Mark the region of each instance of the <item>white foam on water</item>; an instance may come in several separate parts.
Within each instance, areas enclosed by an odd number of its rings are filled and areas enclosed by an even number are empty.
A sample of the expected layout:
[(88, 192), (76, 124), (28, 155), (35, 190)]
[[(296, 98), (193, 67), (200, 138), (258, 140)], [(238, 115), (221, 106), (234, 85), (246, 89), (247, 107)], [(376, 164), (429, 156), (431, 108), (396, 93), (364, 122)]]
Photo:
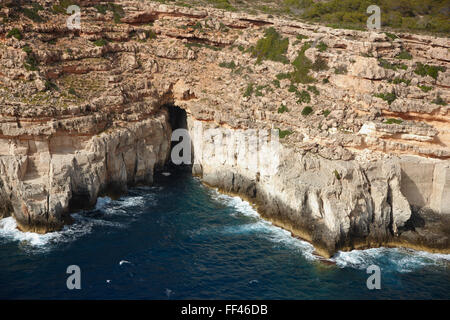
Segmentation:
[(145, 200), (143, 196), (132, 196), (128, 197), (122, 198), (116, 201), (114, 203), (120, 207), (130, 207), (143, 206), (145, 202)]
[(96, 210), (100, 210), (104, 208), (111, 203), (112, 199), (108, 197), (98, 197), (97, 200), (95, 208)]
[[(114, 222), (99, 218), (95, 218), (87, 217), (79, 213), (76, 213), (71, 215), (74, 220), (73, 224), (64, 226), (61, 231), (40, 234), (31, 232), (23, 232), (18, 229), (16, 221), (13, 217), (8, 217), (0, 220), (0, 240), (19, 242), (25, 250), (40, 251), (44, 251), (51, 250), (55, 244), (72, 242), (92, 232), (95, 227), (122, 228), (126, 228), (126, 223)], [(109, 214), (120, 215), (127, 215), (126, 211), (119, 208), (138, 206), (144, 203), (143, 197), (137, 196), (115, 201), (108, 197), (102, 197), (98, 198), (95, 209), (101, 211), (106, 214), (105, 217)]]
[(71, 242), (88, 234), (91, 233), (94, 227), (99, 226), (118, 228), (123, 228), (124, 224), (98, 219), (94, 219), (85, 217), (79, 214), (72, 214), (72, 218), (75, 220), (73, 224), (64, 226), (61, 231), (52, 232), (44, 234), (40, 234), (31, 232), (23, 232), (18, 229), (16, 221), (13, 217), (8, 217), (0, 220), (0, 240), (3, 240), (15, 242), (20, 242), (21, 246), (26, 250), (37, 251), (45, 251), (50, 250), (54, 247), (52, 245)]
[(237, 212), (241, 214), (246, 216), (257, 217), (259, 218), (260, 216), (256, 210), (254, 209), (250, 203), (236, 196), (230, 196), (223, 194), (219, 193), (216, 189), (211, 197), (216, 200), (227, 206), (230, 206), (235, 208)]
[(214, 189), (213, 198), (223, 204), (234, 208), (237, 213), (245, 216), (255, 218), (253, 223), (248, 223), (235, 226), (228, 226), (224, 228), (223, 232), (228, 233), (242, 234), (247, 233), (263, 233), (265, 237), (276, 245), (287, 246), (292, 249), (297, 250), (306, 258), (309, 260), (318, 260), (317, 256), (313, 254), (314, 248), (311, 244), (307, 242), (294, 237), (293, 237), (291, 233), (279, 227), (275, 226), (270, 222), (262, 219), (258, 212), (254, 209), (250, 203), (238, 197), (234, 197), (222, 194), (215, 190)]
[(254, 223), (244, 224), (232, 226), (227, 226), (223, 228), (222, 233), (227, 234), (238, 234), (259, 233), (265, 233), (269, 230), (267, 230), (267, 226), (265, 226), (263, 222), (258, 222)]
[[(330, 261), (335, 262), (337, 266), (343, 268), (347, 267), (359, 269), (365, 269), (372, 264), (385, 265), (391, 269), (400, 272), (411, 272), (419, 268), (435, 265), (450, 264), (450, 254), (436, 254), (408, 249), (398, 248), (373, 248), (364, 250), (355, 250), (348, 252), (339, 251)], [(271, 242), (299, 249), (306, 258), (310, 260), (318, 260), (319, 258), (313, 254), (314, 248), (312, 244), (294, 237), (290, 232), (275, 226), (269, 222), (262, 219), (256, 210), (247, 202), (238, 197), (234, 197), (223, 194), (220, 194), (215, 188), (212, 198), (228, 206), (234, 207), (237, 213), (243, 215), (257, 218), (254, 223), (240, 225), (225, 228), (223, 232), (230, 233), (246, 233), (263, 232)]]
[(32, 246), (43, 246), (50, 242), (50, 241), (55, 240), (61, 236), (58, 232), (54, 232), (45, 234), (40, 234), (29, 232), (24, 232), (20, 231), (17, 227), (17, 223), (13, 217), (8, 217), (0, 220), (0, 237), (9, 240), (14, 241), (18, 241), (30, 244)]
[(125, 209), (133, 207), (139, 207), (143, 206), (145, 202), (150, 197), (151, 199), (151, 194), (150, 196), (146, 196), (146, 200), (143, 196), (132, 196), (122, 197), (117, 200), (113, 200), (108, 197), (99, 197), (96, 204), (95, 209), (104, 213), (108, 215), (125, 216), (135, 216), (139, 214), (139, 211), (134, 210), (130, 211), (126, 211)]
[(339, 251), (331, 260), (336, 262), (336, 266), (343, 268), (348, 267), (356, 269), (366, 269), (371, 265), (376, 265), (389, 270), (405, 273), (406, 272), (411, 272), (418, 269), (430, 266), (442, 266), (450, 263), (450, 254), (436, 254), (409, 249), (399, 248), (386, 248), (382, 247), (363, 250), (355, 250), (347, 252)]

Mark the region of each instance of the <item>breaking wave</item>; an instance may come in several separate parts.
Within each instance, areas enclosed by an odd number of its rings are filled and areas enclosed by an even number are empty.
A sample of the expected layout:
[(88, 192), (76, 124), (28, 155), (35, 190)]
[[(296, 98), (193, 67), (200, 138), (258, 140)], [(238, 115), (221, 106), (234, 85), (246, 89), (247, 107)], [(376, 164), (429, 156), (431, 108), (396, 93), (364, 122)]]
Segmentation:
[[(355, 250), (348, 252), (339, 251), (335, 256), (328, 260), (334, 263), (341, 268), (367, 269), (367, 267), (374, 264), (391, 271), (402, 272), (410, 272), (424, 267), (435, 266), (450, 266), (450, 255), (440, 254), (436, 254), (409, 249), (399, 248), (374, 248), (363, 250)], [(273, 225), (269, 222), (262, 219), (255, 209), (247, 202), (238, 197), (234, 197), (221, 194), (215, 189), (213, 193), (213, 198), (223, 204), (234, 208), (237, 214), (255, 218), (252, 223), (241, 224), (236, 226), (227, 226), (221, 231), (227, 234), (243, 234), (247, 233), (260, 234), (262, 233), (272, 242), (292, 248), (300, 250), (304, 257), (310, 260), (317, 260), (320, 258), (313, 254), (315, 248), (309, 243), (293, 237), (291, 233), (283, 229)]]
[(382, 247), (363, 250), (355, 250), (347, 252), (338, 252), (331, 260), (335, 261), (337, 266), (344, 268), (348, 267), (356, 269), (365, 269), (371, 265), (379, 265), (382, 269), (404, 273), (407, 272), (411, 272), (425, 267), (436, 266), (450, 266), (450, 255), (446, 254), (435, 254), (422, 251), (418, 251), (410, 249), (400, 248), (386, 248)]
[[(94, 209), (89, 211), (83, 211), (73, 214), (74, 223), (65, 227), (60, 231), (43, 234), (19, 231), (16, 222), (12, 216), (0, 220), (0, 243), (18, 242), (23, 250), (30, 251), (44, 251), (51, 250), (61, 244), (72, 242), (101, 228), (116, 229), (122, 229), (138, 219), (145, 206), (156, 202), (155, 193), (161, 190), (150, 187), (134, 189), (131, 195), (114, 200), (108, 197), (99, 197)], [(233, 209), (229, 214), (235, 221), (222, 227), (219, 232), (225, 235), (238, 235), (247, 234), (267, 239), (276, 247), (286, 247), (297, 252), (310, 261), (316, 261), (321, 259), (314, 254), (314, 247), (308, 242), (293, 237), (291, 233), (261, 218), (257, 212), (250, 203), (239, 198), (222, 194), (215, 190), (210, 190), (210, 196), (221, 205)], [(450, 255), (431, 253), (400, 248), (375, 248), (364, 250), (355, 250), (348, 252), (339, 252), (328, 261), (335, 263), (337, 267), (342, 268), (365, 269), (369, 266), (374, 264), (392, 272), (412, 272), (422, 268), (434, 266), (448, 268), (450, 264)], [(210, 232), (209, 227), (203, 227), (195, 231), (201, 233)]]
[(250, 223), (246, 223), (238, 225), (224, 227), (222, 232), (228, 234), (246, 234), (251, 233), (263, 235), (276, 246), (286, 246), (301, 253), (307, 260), (318, 260), (317, 256), (313, 254), (315, 248), (309, 243), (294, 237), (293, 237), (291, 233), (279, 227), (273, 225), (271, 222), (264, 220), (252, 206), (249, 202), (243, 200), (239, 197), (221, 194), (216, 190), (214, 190), (212, 197), (220, 203), (235, 209), (235, 213), (231, 215), (241, 215), (252, 218)]
[[(124, 228), (136, 218), (142, 211), (137, 209), (143, 206), (146, 200), (143, 196), (131, 196), (113, 200), (108, 197), (102, 197), (98, 198), (94, 210), (88, 211), (82, 211), (71, 215), (74, 220), (73, 224), (64, 226), (61, 231), (52, 232), (44, 234), (40, 234), (31, 232), (23, 232), (18, 229), (16, 221), (13, 217), (8, 217), (0, 220), (0, 243), (15, 242), (19, 242), (22, 248), (27, 251), (47, 251), (52, 249), (57, 245), (72, 242), (88, 234), (93, 232), (94, 228), (113, 228), (120, 229)], [(120, 216), (125, 216), (128, 218), (120, 220)]]
[(42, 246), (61, 236), (58, 232), (54, 232), (45, 234), (40, 234), (29, 232), (23, 232), (18, 230), (16, 220), (12, 217), (8, 217), (0, 220), (0, 238), (7, 240), (18, 241), (27, 243), (32, 246)]

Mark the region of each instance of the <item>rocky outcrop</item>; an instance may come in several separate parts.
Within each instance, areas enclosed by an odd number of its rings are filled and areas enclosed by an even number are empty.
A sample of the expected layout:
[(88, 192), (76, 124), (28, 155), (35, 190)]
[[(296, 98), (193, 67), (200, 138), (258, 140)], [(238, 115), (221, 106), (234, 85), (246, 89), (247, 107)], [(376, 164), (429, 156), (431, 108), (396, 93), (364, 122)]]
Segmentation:
[[(153, 170), (166, 161), (169, 153), (171, 128), (164, 104), (174, 104), (187, 111), (191, 126), (197, 122), (218, 130), (213, 141), (226, 130), (280, 130), (280, 148), (275, 152), (263, 151), (259, 160), (245, 160), (244, 156), (259, 155), (257, 151), (234, 150), (230, 159), (221, 151), (208, 157), (200, 156), (210, 145), (199, 146), (196, 132), (192, 132), (195, 154), (194, 172), (202, 175), (205, 182), (229, 192), (244, 195), (257, 204), (265, 217), (315, 243), (322, 255), (330, 255), (336, 250), (385, 244), (413, 246), (444, 252), (450, 250), (447, 224), (449, 191), (450, 131), (449, 125), (450, 71), (447, 57), (450, 44), (447, 38), (398, 33), (395, 40), (383, 33), (333, 29), (274, 16), (225, 11), (211, 8), (188, 8), (147, 1), (114, 1), (115, 5), (94, 6), (100, 1), (83, 1), (81, 30), (69, 30), (66, 25), (67, 15), (47, 1), (38, 1), (43, 7), (32, 7), (26, 0), (22, 3), (39, 14), (40, 19), (16, 6), (1, 7), (0, 13), (5, 22), (0, 29), (0, 216), (12, 214), (22, 229), (43, 232), (60, 228), (69, 218), (68, 212), (83, 204), (92, 205), (100, 192), (124, 192), (127, 185), (152, 181)], [(258, 64), (252, 50), (269, 26), (290, 42), (283, 63), (264, 59)], [(302, 81), (289, 81), (298, 69), (296, 59), (309, 67)]]
[[(170, 129), (167, 112), (162, 112), (149, 119), (129, 124), (125, 127), (120, 127), (95, 135), (76, 133), (68, 131), (61, 131), (62, 123), (55, 120), (51, 126), (54, 130), (46, 131), (47, 135), (37, 139), (27, 138), (22, 135), (14, 135), (10, 132), (3, 130), (3, 134), (9, 133), (9, 139), (0, 139), (0, 171), (3, 196), (2, 205), (8, 208), (22, 230), (42, 233), (58, 229), (69, 220), (68, 211), (94, 205), (100, 192), (126, 192), (127, 186), (139, 183), (152, 183), (154, 168), (165, 164), (170, 150)], [(86, 123), (78, 128), (81, 132), (89, 132), (95, 121)]]

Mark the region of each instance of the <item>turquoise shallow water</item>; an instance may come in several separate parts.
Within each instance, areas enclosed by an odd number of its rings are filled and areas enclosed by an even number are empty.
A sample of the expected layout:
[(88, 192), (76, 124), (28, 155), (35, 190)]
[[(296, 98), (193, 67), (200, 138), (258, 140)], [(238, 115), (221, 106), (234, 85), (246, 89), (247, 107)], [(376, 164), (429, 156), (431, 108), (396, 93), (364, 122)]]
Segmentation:
[[(249, 204), (236, 197), (226, 196), (204, 186), (187, 172), (178, 171), (167, 177), (159, 176), (154, 187), (135, 187), (128, 195), (116, 200), (100, 197), (95, 210), (74, 214), (76, 223), (59, 232), (43, 235), (18, 232), (11, 218), (0, 220), (0, 299), (267, 299), (448, 299), (450, 295), (450, 255), (437, 255), (402, 249), (376, 249), (338, 253), (332, 260), (336, 265), (328, 265), (321, 262), (312, 254), (313, 248), (310, 244), (294, 238), (287, 232), (261, 219)], [(66, 267), (77, 264), (81, 269), (81, 290), (68, 290), (66, 286)], [(373, 263), (381, 267), (381, 290), (368, 290), (366, 268)]]

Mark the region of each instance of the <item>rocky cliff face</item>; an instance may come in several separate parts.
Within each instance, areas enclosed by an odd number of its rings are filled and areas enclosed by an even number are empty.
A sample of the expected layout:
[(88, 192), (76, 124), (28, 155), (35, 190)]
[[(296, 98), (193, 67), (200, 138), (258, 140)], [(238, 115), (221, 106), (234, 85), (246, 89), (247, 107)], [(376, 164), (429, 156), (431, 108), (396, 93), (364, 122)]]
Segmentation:
[[(191, 119), (189, 126), (194, 144), (194, 173), (201, 176), (206, 184), (220, 188), (222, 191), (243, 196), (256, 205), (263, 216), (296, 235), (313, 243), (320, 254), (329, 257), (339, 249), (363, 248), (401, 243), (405, 246), (436, 251), (448, 251), (448, 231), (440, 230), (424, 241), (411, 241), (406, 235), (412, 236), (405, 228), (412, 215), (411, 204), (420, 207), (430, 206), (431, 201), (419, 203), (413, 193), (415, 182), (407, 178), (408, 172), (419, 183), (421, 174), (416, 175), (411, 165), (420, 163), (433, 169), (434, 164), (401, 157), (386, 157), (375, 161), (347, 160), (330, 160), (301, 149), (287, 148), (280, 144), (276, 170), (272, 170), (275, 154), (260, 140), (252, 147), (250, 140), (239, 147), (230, 147), (235, 141), (233, 136), (245, 135), (246, 131), (229, 129), (214, 125), (207, 124)], [(442, 205), (447, 201), (448, 195), (440, 189), (448, 185), (448, 181), (442, 184), (435, 182), (427, 186), (431, 189), (423, 193), (436, 200)], [(444, 219), (441, 226), (448, 225), (449, 221)], [(446, 213), (447, 208), (437, 212)], [(432, 178), (424, 177), (424, 182)], [(408, 168), (406, 174), (402, 167)]]
[[(110, 190), (114, 192), (126, 192), (128, 185), (141, 182), (152, 183), (154, 167), (166, 163), (170, 146), (170, 128), (167, 121), (167, 114), (162, 112), (154, 117), (133, 123), (127, 123), (125, 127), (93, 135), (88, 132), (97, 131), (98, 119), (92, 118), (71, 120), (80, 121), (78, 130), (74, 131), (64, 126), (64, 121), (53, 120), (48, 123), (48, 131), (42, 131), (41, 137), (28, 137), (24, 132), (2, 131), (9, 137), (0, 141), (1, 154), (0, 161), (0, 170), (3, 186), (2, 191), (6, 196), (6, 206), (11, 210), (21, 230), (37, 232), (45, 232), (59, 229), (65, 223), (69, 222), (68, 210), (94, 205), (100, 192)], [(8, 210), (3, 209), (3, 214), (9, 214)]]
[[(164, 104), (174, 104), (186, 110), (194, 148), (194, 170), (208, 184), (246, 197), (257, 205), (264, 216), (300, 236), (313, 242), (322, 254), (328, 256), (339, 249), (382, 245), (404, 245), (449, 253), (450, 145), (449, 108), (447, 104), (450, 94), (449, 39), (426, 36), (338, 30), (265, 15), (257, 15), (206, 8), (198, 9), (164, 5), (149, 1), (116, 1), (114, 6), (91, 1), (81, 3), (81, 30), (69, 30), (66, 25), (67, 17), (40, 0), (43, 9), (35, 9), (42, 22), (31, 21), (21, 8), (9, 7), (0, 9), (7, 22), (0, 26), (0, 215), (13, 214), (22, 229), (43, 232), (61, 227), (69, 210), (81, 202), (93, 204), (99, 192), (109, 189), (119, 191), (136, 182), (151, 182), (154, 168), (166, 161), (169, 153), (171, 130)], [(280, 142), (274, 171), (274, 155), (262, 148), (256, 162), (245, 149), (234, 151), (231, 158), (218, 148), (211, 148), (217, 140), (226, 141), (227, 131), (280, 129)], [(259, 58), (257, 41), (265, 37), (270, 26), (281, 39), (288, 39), (289, 45), (280, 62)], [(204, 144), (194, 129), (197, 125), (218, 130)]]

